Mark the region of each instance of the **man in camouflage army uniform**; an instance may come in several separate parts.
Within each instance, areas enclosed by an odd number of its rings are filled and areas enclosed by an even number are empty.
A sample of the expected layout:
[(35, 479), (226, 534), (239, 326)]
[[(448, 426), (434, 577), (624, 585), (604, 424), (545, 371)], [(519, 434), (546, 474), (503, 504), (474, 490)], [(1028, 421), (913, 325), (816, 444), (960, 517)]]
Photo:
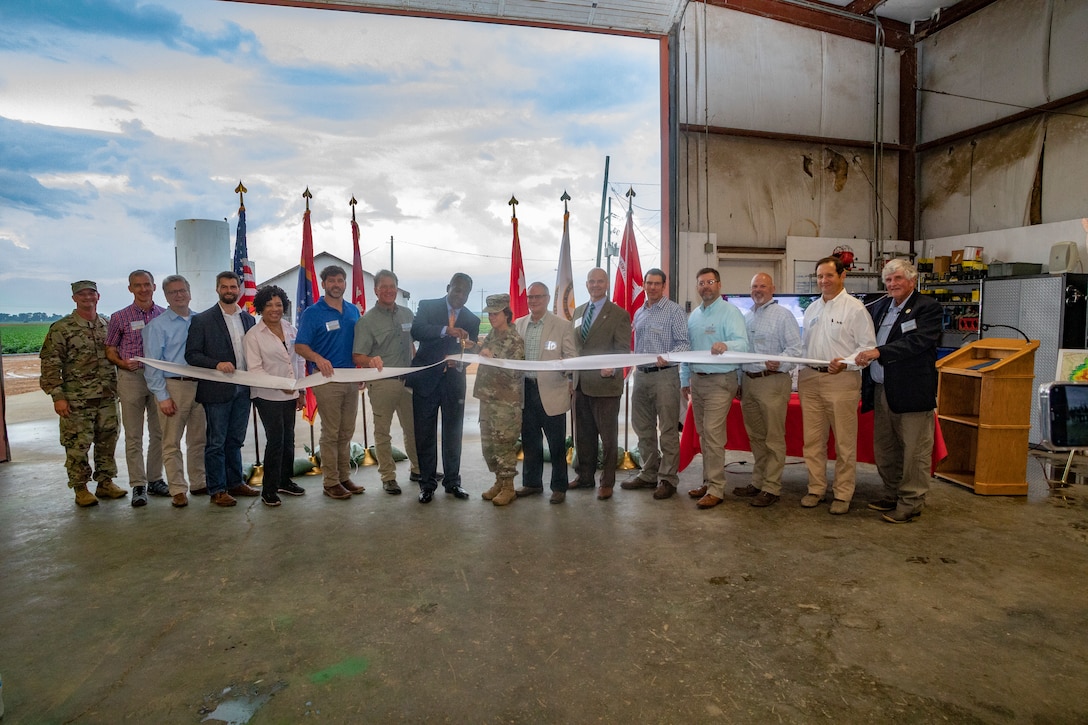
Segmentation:
[[(77, 506), (96, 506), (99, 498), (122, 498), (129, 493), (112, 482), (117, 470), (114, 453), (118, 438), (117, 389), (116, 369), (106, 358), (107, 319), (96, 312), (99, 295), (95, 282), (84, 280), (72, 284), (75, 311), (51, 325), (40, 353), (41, 364), (40, 387), (54, 400), (54, 409), (60, 417), (60, 441), (66, 450), (66, 464), (70, 488), (74, 489)], [(88, 462), (88, 451), (94, 443), (94, 474)], [(94, 495), (86, 487), (92, 477), (98, 483)]]

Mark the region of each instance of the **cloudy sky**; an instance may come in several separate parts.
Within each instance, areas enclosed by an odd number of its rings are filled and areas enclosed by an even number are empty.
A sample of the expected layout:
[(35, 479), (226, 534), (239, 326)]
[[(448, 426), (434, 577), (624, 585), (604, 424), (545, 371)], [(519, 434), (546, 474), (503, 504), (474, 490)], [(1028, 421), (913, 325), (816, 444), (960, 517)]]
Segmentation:
[(233, 245), (239, 180), (245, 183), (250, 250), (260, 280), (298, 263), (304, 190), (310, 187), (315, 248), (351, 260), (350, 197), (357, 197), (364, 268), (372, 271), (389, 265), (389, 237), (396, 238), (395, 269), (414, 300), (441, 295), (452, 270), (465, 270), (476, 278), (476, 291), (505, 291), (509, 269), (511, 194), (516, 195), (527, 278), (554, 282), (562, 223), (561, 193), (570, 193), (572, 252), (576, 282), (594, 264), (605, 156), (610, 156), (615, 230), (623, 229), (623, 194), (632, 183), (637, 193), (635, 219), (643, 269), (658, 262), (660, 243), (658, 48), (656, 41), (592, 34), (200, 0), (38, 0), (0, 3), (0, 54), (0, 312), (70, 311), (70, 281), (87, 278), (99, 281), (106, 313), (130, 303), (125, 277), (132, 268), (149, 268), (160, 278), (174, 271), (174, 224), (179, 219), (227, 219)]

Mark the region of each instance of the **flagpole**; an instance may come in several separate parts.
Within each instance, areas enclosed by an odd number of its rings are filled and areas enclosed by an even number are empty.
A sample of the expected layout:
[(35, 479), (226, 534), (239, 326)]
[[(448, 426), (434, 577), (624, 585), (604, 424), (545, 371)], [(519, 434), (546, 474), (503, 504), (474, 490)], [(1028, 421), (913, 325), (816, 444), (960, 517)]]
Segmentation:
[[(300, 261), (300, 280), (296, 303), (296, 326), (300, 323), (305, 301), (307, 307), (315, 301), (314, 296), (316, 281), (307, 274), (308, 268), (313, 266), (312, 234), (310, 238), (310, 253), (309, 260), (306, 259), (306, 244), (310, 213), (309, 200), (313, 197), (307, 186), (302, 195), (305, 201), (304, 223), (303, 230), (303, 249)], [(313, 393), (312, 388), (305, 388), (306, 408), (304, 410), (304, 418), (309, 423), (310, 433), (310, 461), (313, 467), (305, 475), (311, 476), (323, 474), (316, 456), (315, 432), (314, 421), (316, 417), (316, 400)], [(307, 419), (306, 409), (310, 409), (315, 414)], [(313, 402), (313, 409), (309, 407)]]
[[(246, 287), (245, 272), (249, 269), (248, 250), (246, 243), (244, 193), (248, 192), (241, 179), (234, 190), (239, 196), (239, 224), (236, 232), (235, 255), (235, 267), (241, 264), (241, 268), (233, 270), (242, 277), (242, 293), (239, 302), (244, 310), (247, 306), (247, 301), (252, 311), (251, 300), (246, 300)], [(253, 408), (253, 421), (255, 452), (255, 463), (247, 480), (249, 484), (260, 485), (263, 481), (263, 467), (260, 454), (259, 439), (258, 412)], [(249, 275), (252, 279), (252, 271)]]
[[(617, 468), (621, 470), (631, 470), (638, 467), (630, 453), (629, 444), (630, 406), (629, 377), (625, 381), (625, 422), (624, 455)], [(634, 301), (631, 271), (629, 260), (624, 258), (622, 254), (630, 255), (631, 250), (626, 245), (621, 254), (621, 262), (623, 269), (626, 308), (631, 314), (632, 326), (634, 321), (634, 315), (631, 307)], [(632, 242), (633, 236), (632, 216), (633, 212), (633, 198), (637, 195), (631, 186), (626, 194), (629, 202), (627, 217), (628, 228), (632, 228)], [(625, 230), (625, 243), (627, 235)], [(632, 331), (632, 344), (634, 335)]]
[[(358, 227), (355, 214), (357, 201), (353, 195), (349, 203), (352, 214), (351, 224), (353, 236), (353, 285), (351, 302), (357, 306), (361, 313), (365, 308), (365, 291), (363, 287), (364, 276), (363, 276), (359, 244)], [(370, 452), (368, 430), (366, 418), (366, 393), (367, 387), (365, 383), (361, 387), (360, 393), (364, 438), (364, 454), (361, 462), (362, 466), (376, 465), (376, 460)]]
[(599, 231), (598, 246), (596, 260), (596, 266), (600, 268), (601, 262), (603, 239), (603, 232), (606, 219), (605, 214), (605, 203), (608, 196), (607, 192), (608, 184), (610, 156), (606, 156), (604, 174), (604, 178), (602, 192), (602, 198), (600, 214)]

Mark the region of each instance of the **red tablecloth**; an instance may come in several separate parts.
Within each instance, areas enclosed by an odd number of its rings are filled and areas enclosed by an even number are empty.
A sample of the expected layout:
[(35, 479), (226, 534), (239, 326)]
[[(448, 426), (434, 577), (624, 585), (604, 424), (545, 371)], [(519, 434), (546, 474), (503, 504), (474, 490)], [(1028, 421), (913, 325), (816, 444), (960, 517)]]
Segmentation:
[[(803, 457), (803, 431), (801, 409), (797, 393), (791, 393), (786, 419), (786, 444), (788, 456)], [(740, 401), (735, 399), (727, 419), (727, 450), (752, 450), (743, 421)], [(681, 437), (679, 469), (684, 470), (701, 450), (692, 409), (689, 404)], [(873, 440), (873, 412), (861, 413), (859, 403), (857, 451), (857, 462), (875, 463)], [(931, 473), (939, 461), (948, 455), (939, 423), (935, 418), (935, 430)], [(831, 433), (828, 444), (828, 459), (835, 459), (834, 437)]]

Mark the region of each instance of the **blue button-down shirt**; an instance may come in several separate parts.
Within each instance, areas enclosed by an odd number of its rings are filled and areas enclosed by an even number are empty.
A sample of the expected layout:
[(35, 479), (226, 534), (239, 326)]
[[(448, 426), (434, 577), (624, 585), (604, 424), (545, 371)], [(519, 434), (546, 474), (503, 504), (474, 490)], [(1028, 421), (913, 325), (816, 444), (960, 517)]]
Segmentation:
[(664, 296), (655, 304), (646, 303), (635, 312), (633, 323), (635, 335), (635, 353), (660, 355), (664, 353), (687, 351), (691, 349), (685, 313), (679, 305)]
[[(184, 353), (192, 313), (187, 317), (183, 317), (168, 308), (142, 328), (142, 336), (144, 357), (180, 364), (186, 364)], [(179, 376), (145, 365), (143, 371), (149, 389), (160, 402), (171, 398), (166, 388), (165, 379)]]
[[(692, 351), (710, 351), (715, 342), (724, 342), (730, 352), (748, 352), (748, 339), (743, 315), (735, 305), (719, 297), (709, 305), (701, 305), (693, 310), (687, 321), (687, 325)], [(692, 373), (734, 373), (739, 366), (735, 364), (693, 364), (685, 363), (681, 365), (680, 378), (682, 387), (688, 387)]]
[[(751, 309), (745, 315), (749, 339), (749, 350), (755, 353), (792, 357), (800, 357), (802, 348), (800, 328), (793, 313), (780, 305), (773, 299), (759, 307)], [(766, 364), (762, 362), (742, 365), (743, 370), (750, 372), (761, 372), (766, 370)], [(783, 362), (779, 368), (779, 372), (790, 372), (795, 365)]]

